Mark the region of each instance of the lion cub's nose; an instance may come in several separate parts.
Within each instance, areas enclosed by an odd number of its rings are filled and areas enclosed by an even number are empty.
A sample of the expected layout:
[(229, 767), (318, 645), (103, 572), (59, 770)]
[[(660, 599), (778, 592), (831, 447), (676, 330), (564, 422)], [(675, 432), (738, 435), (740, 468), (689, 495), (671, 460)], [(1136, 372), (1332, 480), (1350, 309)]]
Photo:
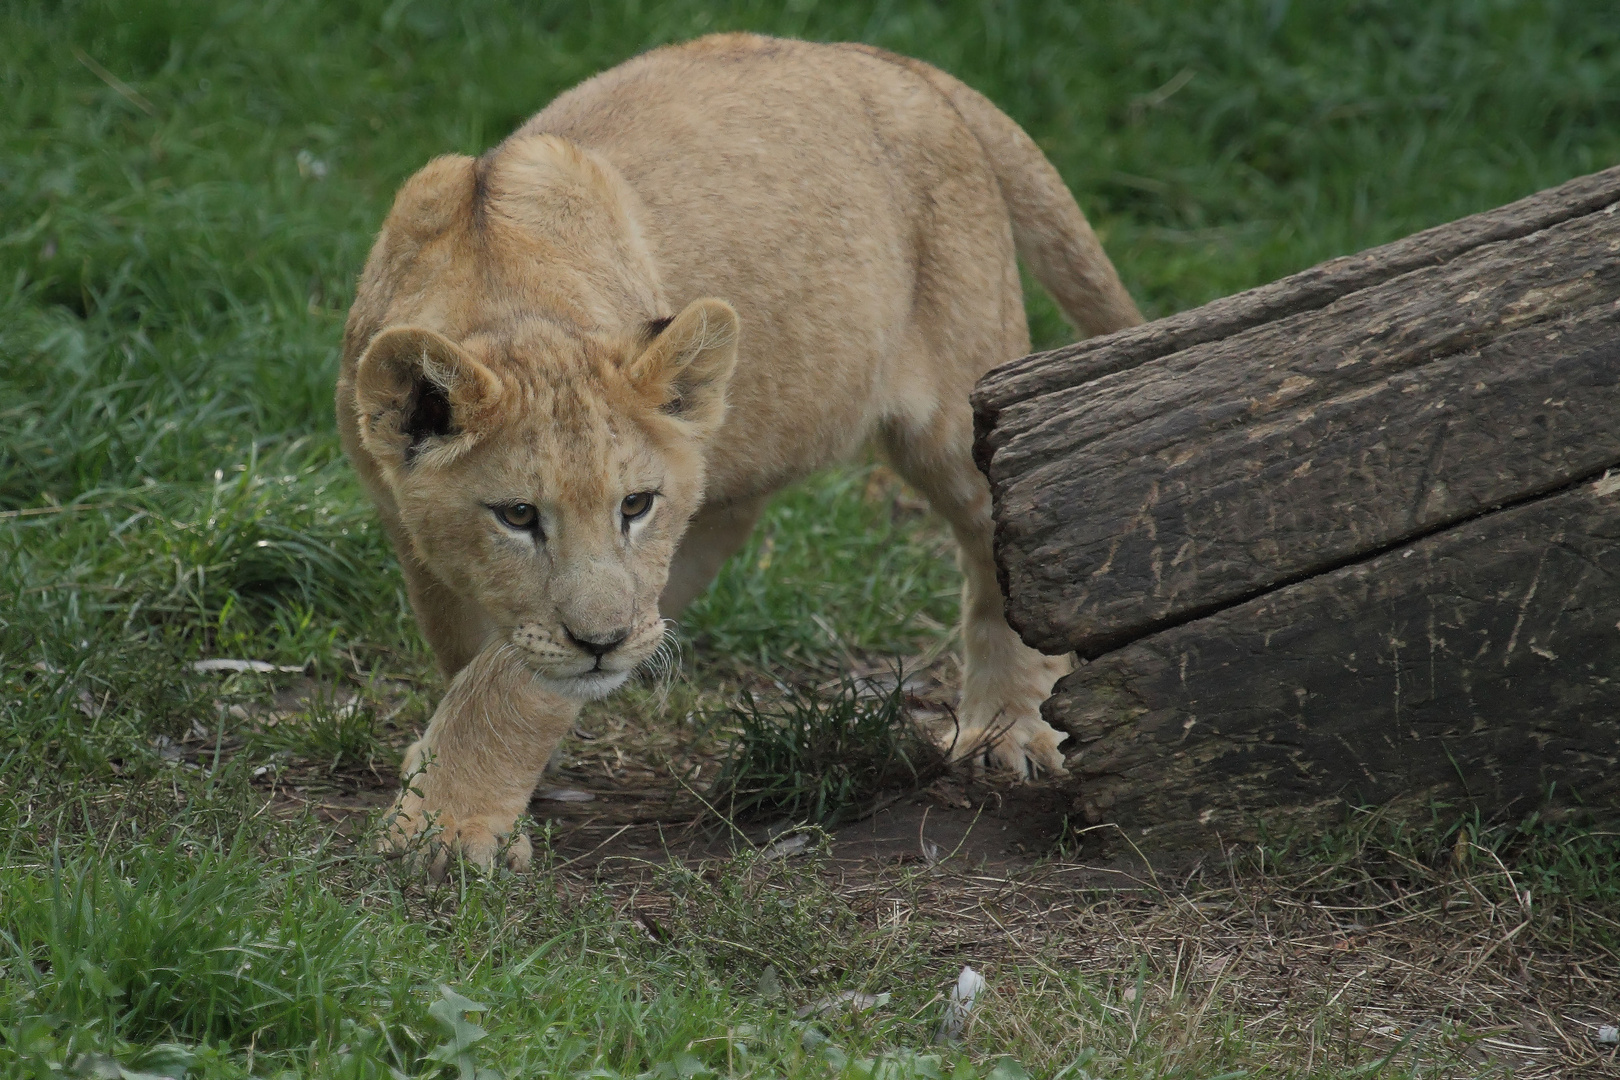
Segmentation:
[(579, 648), (599, 658), (614, 650), (628, 637), (629, 632), (627, 628), (596, 635), (580, 635), (564, 624), (563, 629), (570, 642)]

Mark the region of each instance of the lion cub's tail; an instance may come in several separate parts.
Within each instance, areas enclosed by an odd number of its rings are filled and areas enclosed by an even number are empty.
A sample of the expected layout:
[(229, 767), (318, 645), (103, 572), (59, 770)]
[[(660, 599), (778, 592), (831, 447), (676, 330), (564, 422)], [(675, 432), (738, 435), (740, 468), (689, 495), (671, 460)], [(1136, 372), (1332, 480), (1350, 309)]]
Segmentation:
[(950, 101), (985, 150), (1010, 213), (1016, 247), (1036, 277), (1073, 322), (1086, 333), (1099, 334), (1142, 323), (1143, 318), (1059, 174), (1032, 139), (989, 100), (950, 75), (919, 62), (915, 66)]

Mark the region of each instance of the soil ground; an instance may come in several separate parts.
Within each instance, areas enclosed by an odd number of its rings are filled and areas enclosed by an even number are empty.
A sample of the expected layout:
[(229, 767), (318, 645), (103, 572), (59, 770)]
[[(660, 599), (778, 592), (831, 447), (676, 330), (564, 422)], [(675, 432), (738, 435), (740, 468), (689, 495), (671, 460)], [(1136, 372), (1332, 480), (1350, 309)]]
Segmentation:
[[(1103, 1007), (1141, 1019), (1150, 1012), (1191, 1032), (1211, 1010), (1228, 1013), (1251, 1034), (1264, 1034), (1325, 1065), (1358, 1044), (1405, 1058), (1444, 1057), (1518, 1077), (1620, 1076), (1620, 1052), (1598, 1036), (1620, 1016), (1620, 958), (1600, 946), (1564, 947), (1526, 932), (1536, 900), (1501, 864), (1466, 874), (1430, 873), (1421, 885), (1381, 882), (1373, 893), (1327, 886), (1322, 865), (1257, 865), (1254, 849), (1144, 855), (1105, 838), (1115, 829), (1076, 834), (1069, 825), (1076, 794), (1066, 783), (1010, 784), (953, 773), (918, 791), (881, 798), (866, 816), (822, 834), (791, 830), (787, 822), (729, 825), (701, 797), (725, 750), (715, 730), (672, 715), (624, 718), (608, 703), (588, 709), (539, 787), (529, 809), (563, 887), (610, 898), (621, 914), (658, 940), (672, 901), (660, 892), (658, 870), (674, 862), (707, 873), (748, 848), (768, 859), (804, 860), (868, 924), (906, 921), (934, 956), (1021, 981), (1005, 992), (1041, 994), (1040, 973), (1106, 988)], [(266, 791), (284, 811), (310, 805), (339, 831), (355, 835), (392, 800), (396, 781), (386, 768), (302, 771), (293, 763), (262, 778)], [(925, 722), (955, 688), (949, 656), (907, 682), (912, 706)], [(279, 699), (289, 708), (323, 688), (301, 679)], [(185, 751), (203, 759), (217, 749), (200, 738)], [(413, 733), (401, 726), (392, 735), (402, 745)]]

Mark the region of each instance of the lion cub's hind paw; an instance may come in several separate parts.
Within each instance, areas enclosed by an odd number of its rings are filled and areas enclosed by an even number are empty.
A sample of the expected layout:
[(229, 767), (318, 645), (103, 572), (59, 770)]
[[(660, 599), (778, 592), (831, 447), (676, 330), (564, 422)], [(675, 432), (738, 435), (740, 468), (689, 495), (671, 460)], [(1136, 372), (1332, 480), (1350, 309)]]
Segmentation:
[(475, 819), (460, 823), (443, 815), (410, 815), (396, 807), (378, 845), (379, 852), (388, 858), (402, 860), (413, 874), (424, 872), (431, 881), (440, 882), (448, 875), (453, 856), (458, 855), (486, 872), (493, 870), (497, 861), (513, 871), (525, 871), (532, 863), (532, 843), (524, 833), (498, 832), (486, 822)]
[(974, 774), (1011, 772), (1022, 780), (1032, 780), (1044, 776), (1067, 776), (1064, 754), (1057, 747), (1070, 736), (1039, 719), (1024, 719), (1007, 726), (965, 727), (956, 738), (952, 751), (953, 760), (966, 762)]

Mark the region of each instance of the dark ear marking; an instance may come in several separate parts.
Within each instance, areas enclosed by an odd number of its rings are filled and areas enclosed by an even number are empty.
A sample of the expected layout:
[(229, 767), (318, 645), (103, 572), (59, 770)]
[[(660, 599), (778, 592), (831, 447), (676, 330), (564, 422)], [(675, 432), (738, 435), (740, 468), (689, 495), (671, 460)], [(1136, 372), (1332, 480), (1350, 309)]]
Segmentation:
[(362, 445), (387, 467), (411, 466), (436, 446), (454, 457), (474, 444), (482, 433), (492, 428), (503, 389), (501, 378), (456, 343), (428, 328), (398, 325), (378, 333), (356, 364), (354, 375), (355, 406), (370, 419), (360, 430)]
[(626, 374), (645, 399), (667, 414), (674, 413), (691, 426), (690, 434), (705, 439), (718, 430), (726, 412), (726, 389), (737, 363), (739, 319), (733, 307), (713, 297), (691, 301), (675, 318), (653, 320), (644, 324), (649, 332), (658, 331), (658, 336), (627, 362)]
[(428, 438), (445, 436), (453, 432), (451, 406), (447, 392), (436, 383), (428, 379), (418, 379), (413, 389), (406, 409), (405, 432), (409, 440), (405, 453), (406, 464), (413, 461)]
[(649, 343), (658, 337), (674, 321), (676, 316), (671, 315), (657, 318), (647, 321), (644, 330), (644, 341)]

